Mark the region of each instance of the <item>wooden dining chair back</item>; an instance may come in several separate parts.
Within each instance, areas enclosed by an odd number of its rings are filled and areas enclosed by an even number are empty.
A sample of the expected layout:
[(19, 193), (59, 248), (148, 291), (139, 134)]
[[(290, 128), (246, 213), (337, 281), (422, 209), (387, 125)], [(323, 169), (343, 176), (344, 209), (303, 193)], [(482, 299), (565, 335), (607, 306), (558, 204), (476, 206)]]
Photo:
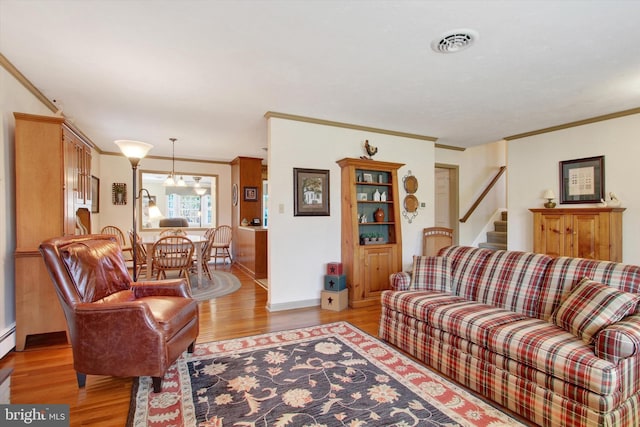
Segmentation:
[(101, 230), (100, 234), (106, 234), (114, 236), (122, 251), (126, 255), (132, 260), (132, 247), (127, 241), (124, 234), (121, 229), (116, 226), (108, 225), (109, 226), (104, 226)]
[(444, 227), (431, 227), (423, 229), (423, 256), (436, 256), (441, 249), (453, 245), (453, 229)]
[(214, 240), (216, 228), (210, 228), (205, 231), (204, 237), (206, 240), (202, 247), (202, 252), (201, 261), (202, 269), (208, 276), (209, 280), (213, 280), (210, 269), (208, 264), (212, 257), (212, 247)]
[(225, 265), (228, 257), (231, 265), (233, 261), (230, 251), (230, 247), (232, 240), (232, 230), (231, 226), (225, 225), (221, 225), (216, 228), (215, 232), (211, 246), (211, 251), (213, 251), (213, 255), (214, 261), (217, 265), (217, 259), (221, 257)]
[(156, 279), (165, 279), (167, 271), (178, 271), (179, 276), (184, 276), (191, 288), (189, 272), (193, 262), (194, 246), (192, 241), (183, 236), (167, 236), (161, 238), (153, 244), (152, 252), (153, 267), (157, 272)]
[[(129, 239), (131, 243), (132, 249), (135, 245), (136, 261), (136, 277), (140, 278), (142, 273), (146, 276), (147, 268), (147, 252), (145, 246), (142, 242), (141, 236), (137, 234), (136, 237), (137, 242), (134, 243), (133, 232), (129, 230)], [(151, 277), (146, 277), (148, 279), (151, 279)]]
[(169, 229), (165, 229), (160, 232), (160, 236), (186, 236), (187, 234), (188, 233), (184, 230), (179, 228), (167, 228)]

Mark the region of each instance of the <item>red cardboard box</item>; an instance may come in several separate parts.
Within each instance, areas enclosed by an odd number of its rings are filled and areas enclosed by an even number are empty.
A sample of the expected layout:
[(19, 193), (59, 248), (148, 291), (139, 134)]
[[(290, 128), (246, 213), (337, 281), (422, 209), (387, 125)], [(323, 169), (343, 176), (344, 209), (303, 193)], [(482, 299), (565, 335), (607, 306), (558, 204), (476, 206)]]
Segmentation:
[(343, 273), (342, 263), (340, 262), (333, 262), (327, 264), (327, 270), (326, 274), (329, 275), (335, 276), (342, 275)]

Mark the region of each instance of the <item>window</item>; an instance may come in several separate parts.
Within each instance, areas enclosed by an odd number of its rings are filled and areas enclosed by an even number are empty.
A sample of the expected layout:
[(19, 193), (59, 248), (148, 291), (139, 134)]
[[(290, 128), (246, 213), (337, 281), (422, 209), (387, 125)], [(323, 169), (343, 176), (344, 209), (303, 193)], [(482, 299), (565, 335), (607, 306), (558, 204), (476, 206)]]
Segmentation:
[[(190, 228), (215, 228), (217, 224), (216, 212), (217, 196), (217, 176), (211, 175), (202, 175), (190, 176), (182, 174), (176, 174), (185, 180), (185, 186), (168, 186), (163, 184), (167, 177), (166, 172), (141, 171), (141, 177), (142, 187), (149, 191), (152, 200), (159, 208), (164, 218), (186, 218)], [(159, 228), (159, 218), (155, 219), (149, 217), (149, 199), (144, 192), (140, 200), (141, 205), (140, 230)]]

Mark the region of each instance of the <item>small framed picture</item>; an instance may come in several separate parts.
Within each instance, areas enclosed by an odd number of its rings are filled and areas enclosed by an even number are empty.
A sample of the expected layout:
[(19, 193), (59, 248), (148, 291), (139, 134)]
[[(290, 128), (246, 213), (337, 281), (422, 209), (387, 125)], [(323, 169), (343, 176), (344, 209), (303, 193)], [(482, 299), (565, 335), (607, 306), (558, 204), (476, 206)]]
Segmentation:
[(330, 216), (330, 196), (329, 191), (330, 185), (329, 180), (331, 171), (327, 170), (295, 168), (293, 170), (294, 194), (294, 216)]
[(247, 201), (257, 201), (258, 199), (258, 191), (257, 187), (244, 187), (244, 200)]
[(367, 201), (367, 193), (357, 193), (357, 200), (360, 201)]
[(373, 177), (371, 173), (364, 173), (363, 176), (363, 181), (367, 183), (372, 183), (373, 181)]

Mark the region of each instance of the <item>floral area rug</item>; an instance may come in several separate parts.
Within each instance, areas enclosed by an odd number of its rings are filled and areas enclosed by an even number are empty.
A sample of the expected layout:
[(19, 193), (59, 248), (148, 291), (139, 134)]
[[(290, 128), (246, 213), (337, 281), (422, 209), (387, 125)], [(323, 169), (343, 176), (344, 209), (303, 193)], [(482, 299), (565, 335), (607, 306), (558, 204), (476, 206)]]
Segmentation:
[(185, 354), (166, 372), (161, 393), (153, 393), (150, 377), (142, 377), (135, 383), (127, 426), (195, 426), (212, 427), (235, 426), (246, 427), (415, 426), (508, 426), (521, 425), (517, 421), (446, 380), (377, 339), (344, 321), (318, 326), (216, 342), (198, 344), (193, 354)]

